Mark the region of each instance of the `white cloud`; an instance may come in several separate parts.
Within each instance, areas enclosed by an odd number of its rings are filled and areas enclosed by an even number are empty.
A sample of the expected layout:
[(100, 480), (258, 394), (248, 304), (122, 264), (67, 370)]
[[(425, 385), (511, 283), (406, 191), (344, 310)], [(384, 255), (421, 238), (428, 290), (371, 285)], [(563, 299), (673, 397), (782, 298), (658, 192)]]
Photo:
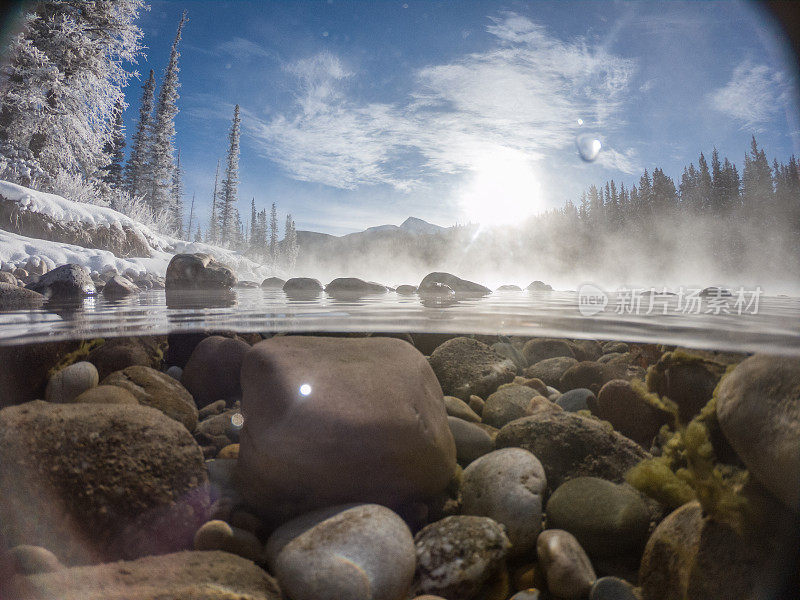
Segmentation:
[(745, 61), (734, 68), (731, 80), (725, 85), (710, 93), (707, 98), (713, 108), (732, 117), (741, 123), (743, 128), (756, 129), (784, 110), (788, 97), (788, 83), (784, 73), (762, 64), (753, 64), (749, 61)]
[[(267, 155), (295, 178), (348, 189), (364, 184), (386, 183), (400, 189), (412, 189), (426, 173), (443, 174), (472, 171), (492, 153), (514, 151), (535, 162), (556, 151), (572, 148), (580, 118), (586, 126), (608, 133), (621, 125), (621, 106), (636, 63), (590, 46), (582, 39), (566, 42), (554, 38), (545, 28), (515, 13), (505, 13), (492, 20), (486, 31), (494, 37), (494, 46), (483, 52), (470, 54), (453, 62), (425, 67), (417, 72), (407, 98), (395, 103), (362, 103), (348, 94), (348, 87), (356, 76), (335, 56), (327, 52), (287, 65), (285, 70), (297, 79), (297, 106), (291, 114), (281, 114), (268, 121), (251, 120), (249, 133)], [(633, 153), (607, 150), (606, 165), (632, 171)]]
[(278, 57), (272, 52), (266, 49), (254, 42), (240, 37), (236, 37), (217, 46), (217, 51), (239, 59), (266, 58), (274, 59)]

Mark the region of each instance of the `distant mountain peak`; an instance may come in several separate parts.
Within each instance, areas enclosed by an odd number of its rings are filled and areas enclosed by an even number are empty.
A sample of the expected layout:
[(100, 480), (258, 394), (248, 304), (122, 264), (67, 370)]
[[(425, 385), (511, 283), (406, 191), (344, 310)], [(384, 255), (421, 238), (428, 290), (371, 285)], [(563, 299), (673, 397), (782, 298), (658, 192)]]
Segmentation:
[(437, 233), (445, 229), (445, 228), (427, 222), (421, 219), (412, 216), (407, 218), (400, 226), (401, 229), (416, 233), (424, 233), (428, 234), (433, 233)]

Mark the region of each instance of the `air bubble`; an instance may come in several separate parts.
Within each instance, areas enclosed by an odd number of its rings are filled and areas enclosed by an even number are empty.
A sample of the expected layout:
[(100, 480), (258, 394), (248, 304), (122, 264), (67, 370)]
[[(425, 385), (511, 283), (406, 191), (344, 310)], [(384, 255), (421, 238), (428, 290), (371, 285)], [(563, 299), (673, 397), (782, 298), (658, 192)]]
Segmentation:
[(587, 134), (581, 134), (576, 137), (576, 146), (582, 159), (587, 162), (593, 162), (598, 156), (602, 148), (602, 144), (595, 134), (585, 133)]

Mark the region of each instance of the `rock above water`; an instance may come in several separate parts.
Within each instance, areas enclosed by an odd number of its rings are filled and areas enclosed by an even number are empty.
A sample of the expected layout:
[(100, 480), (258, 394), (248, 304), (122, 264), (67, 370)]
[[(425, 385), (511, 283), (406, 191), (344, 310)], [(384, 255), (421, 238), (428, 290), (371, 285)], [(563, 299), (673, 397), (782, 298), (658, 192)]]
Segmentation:
[(537, 541), (537, 554), (547, 581), (548, 590), (557, 597), (566, 600), (586, 598), (596, 578), (591, 562), (576, 538), (566, 531), (555, 529), (549, 529), (542, 532)]
[(449, 340), (437, 347), (430, 356), (430, 364), (438, 380), (445, 395), (451, 395), (466, 401), (474, 394), (485, 399), (501, 385), (513, 381), (516, 369), (512, 361), (497, 354), (487, 345), (475, 339), (463, 337), (458, 337)]
[(496, 439), (496, 447), (521, 447), (533, 453), (543, 465), (549, 485), (554, 489), (568, 479), (580, 476), (594, 476), (616, 482), (622, 482), (626, 471), (650, 455), (637, 444), (596, 419), (562, 411), (540, 411), (531, 416), (515, 420), (502, 428)]
[(523, 289), (516, 285), (510, 284), (505, 284), (507, 285), (502, 285), (495, 290), (498, 292), (503, 292), (510, 291), (519, 292)]
[(534, 338), (525, 343), (522, 352), (529, 365), (534, 365), (546, 359), (561, 357), (565, 357), (574, 358), (574, 354), (570, 345), (566, 340), (547, 338)]
[(13, 583), (20, 592), (19, 599), (51, 598), (56, 589), (59, 600), (211, 600), (281, 600), (282, 596), (274, 579), (250, 561), (226, 552), (213, 551), (205, 552), (186, 551), (158, 556), (150, 556), (133, 561), (69, 568), (46, 574), (16, 578)]
[(34, 309), (39, 308), (43, 305), (45, 298), (42, 294), (19, 286), (11, 283), (0, 282), (0, 311), (26, 309)]
[(491, 435), (480, 426), (474, 423), (465, 421), (456, 417), (448, 416), (448, 424), (453, 435), (456, 447), (458, 464), (467, 465), (476, 459), (494, 450), (494, 442)]
[(487, 294), (491, 293), (490, 289), (480, 284), (465, 280), (451, 274), (443, 272), (432, 272), (425, 276), (417, 288), (419, 293), (435, 292), (437, 283), (447, 286), (455, 292), (460, 293)]
[(72, 402), (76, 396), (98, 385), (99, 379), (98, 371), (92, 363), (81, 361), (68, 366), (54, 373), (48, 382), (45, 392), (45, 400), (50, 402), (63, 403)]
[(511, 552), (518, 556), (532, 549), (541, 530), (543, 495), (547, 486), (544, 469), (538, 459), (531, 453), (520, 448), (504, 448), (485, 455), (472, 462), (464, 471), (461, 489), (463, 514), (488, 517), (505, 526), (507, 535), (512, 545)]
[(541, 292), (547, 291), (551, 291), (554, 289), (550, 285), (538, 280), (536, 280), (527, 286), (526, 290), (530, 291)]
[(250, 345), (243, 340), (219, 336), (211, 336), (204, 339), (196, 346), (183, 370), (181, 382), (192, 395), (198, 408), (202, 408), (215, 401), (221, 399), (232, 401), (241, 397), (240, 371), (244, 356), (250, 349)]
[(177, 254), (171, 259), (166, 272), (166, 289), (230, 289), (237, 281), (235, 274), (230, 268), (216, 261), (212, 255), (199, 254)]
[(104, 296), (113, 299), (124, 297), (141, 292), (138, 287), (125, 277), (117, 275), (108, 280), (103, 288), (102, 292)]
[(530, 403), (531, 399), (540, 394), (535, 390), (527, 386), (510, 384), (502, 387), (488, 397), (486, 401), (482, 416), (482, 422), (497, 428), (501, 428), (506, 424), (516, 419), (532, 414)]
[(387, 288), (383, 285), (372, 282), (368, 282), (357, 278), (336, 278), (325, 287), (325, 291), (330, 294), (343, 293), (383, 293), (387, 292)]
[(542, 360), (528, 367), (524, 371), (525, 377), (541, 379), (548, 386), (556, 387), (560, 386), (562, 375), (571, 367), (579, 363), (574, 357), (562, 356)]
[(47, 547), (66, 564), (104, 561), (172, 551), (188, 546), (208, 507), (205, 467), (200, 449), (184, 427), (153, 409), (141, 406), (74, 404), (57, 404), (36, 401), (0, 410), (0, 488), (3, 500), (0, 504), (0, 534), (9, 545), (29, 544)]
[(28, 284), (27, 288), (42, 294), (46, 297), (58, 300), (68, 300), (96, 294), (96, 288), (91, 278), (84, 268), (76, 264), (65, 264), (41, 276), (36, 282)]
[(264, 289), (282, 289), (286, 281), (280, 278), (276, 277), (270, 277), (262, 280), (261, 287)]
[(717, 416), (722, 432), (745, 464), (753, 477), (759, 481), (789, 508), (800, 512), (800, 359), (763, 355), (755, 355), (745, 360), (723, 379), (717, 390), (716, 397)]
[(243, 426), (238, 461), (244, 495), (250, 505), (267, 518), (283, 519), (315, 508), (348, 502), (374, 502), (394, 506), (407, 501), (430, 497), (444, 490), (456, 466), (455, 443), (448, 427), (441, 389), (423, 355), (408, 343), (392, 338), (340, 338), (305, 336), (279, 336), (257, 343), (245, 356), (241, 371)]
[(562, 484), (550, 496), (546, 508), (548, 528), (563, 529), (574, 535), (584, 549), (593, 557), (610, 557), (642, 549), (647, 537), (650, 519), (648, 508), (641, 496), (626, 484), (617, 484), (594, 477), (577, 477)]
[(291, 278), (285, 282), (282, 289), (286, 292), (323, 292), (323, 286), (319, 280), (311, 278), (300, 277), (298, 278)]
[(415, 561), (414, 541), (408, 527), (398, 515), (383, 506), (369, 504), (346, 508), (330, 516), (330, 511), (323, 512), (318, 522), (313, 513), (281, 526), (270, 538), (271, 553), (277, 552), (271, 563), (283, 591), (294, 600), (398, 600), (406, 597), (414, 577)]
[(184, 424), (189, 431), (193, 431), (197, 425), (197, 408), (191, 395), (183, 386), (168, 375), (148, 367), (135, 365), (113, 373), (101, 381), (105, 385), (115, 385), (123, 388), (132, 393), (143, 406), (148, 406), (159, 410), (168, 416)]
[(398, 286), (394, 291), (398, 294), (405, 295), (409, 295), (417, 293), (417, 287), (412, 285), (405, 284)]
[(446, 517), (423, 528), (414, 538), (417, 557), (417, 564), (413, 588), (413, 594), (431, 594), (462, 600), (485, 597), (486, 588), (503, 564), (511, 545), (502, 527), (491, 518), (459, 515)]

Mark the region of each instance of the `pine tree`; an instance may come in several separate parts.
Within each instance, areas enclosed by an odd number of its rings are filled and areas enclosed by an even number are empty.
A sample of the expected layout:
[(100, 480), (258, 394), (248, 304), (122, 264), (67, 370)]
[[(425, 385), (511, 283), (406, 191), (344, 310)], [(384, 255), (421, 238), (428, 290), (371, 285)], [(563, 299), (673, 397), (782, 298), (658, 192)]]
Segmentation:
[(151, 69), (147, 80), (143, 86), (143, 90), (137, 127), (132, 139), (131, 152), (125, 167), (125, 189), (133, 196), (145, 196), (150, 187), (144, 182), (148, 172), (147, 161), (149, 150), (148, 145), (154, 106), (155, 78), (153, 69)]
[(262, 260), (266, 260), (269, 253), (267, 245), (267, 219), (266, 210), (262, 209), (258, 214), (258, 229), (257, 227), (258, 236), (255, 245), (257, 249), (257, 256)]
[(711, 208), (713, 204), (712, 199), (712, 190), (713, 182), (707, 162), (701, 151), (698, 161), (698, 171), (699, 175), (697, 192), (698, 198), (698, 209), (703, 212), (708, 212)]
[(229, 135), (229, 146), (225, 179), (222, 184), (222, 196), (223, 200), (222, 213), (221, 244), (235, 244), (238, 230), (237, 212), (236, 205), (238, 201), (238, 168), (239, 156), (240, 122), (239, 105), (237, 104), (234, 110), (233, 122)]
[(103, 173), (102, 180), (111, 187), (115, 189), (120, 189), (122, 184), (122, 173), (124, 158), (125, 136), (125, 131), (123, 121), (124, 101), (121, 96), (115, 105), (114, 112), (114, 119), (111, 126), (112, 130), (112, 138), (104, 145), (104, 153), (110, 157), (110, 161), (103, 169)]
[(219, 222), (218, 205), (217, 201), (219, 193), (218, 185), (219, 179), (219, 172), (220, 162), (218, 159), (216, 169), (214, 186), (212, 198), (211, 212), (206, 241), (211, 244), (219, 244)]
[(200, 225), (198, 224), (196, 232), (194, 239), (194, 242), (202, 242), (203, 238)]
[(193, 192), (192, 200), (190, 206), (190, 210), (189, 221), (187, 227), (187, 237), (191, 234), (194, 217), (195, 194)]
[(292, 219), (291, 214), (287, 214), (285, 225), (284, 252), (284, 261), (287, 269), (290, 273), (294, 269), (298, 254), (297, 234), (296, 233), (294, 221)]
[(167, 209), (170, 204), (174, 167), (174, 143), (175, 131), (174, 120), (178, 112), (177, 104), (179, 84), (178, 77), (179, 70), (178, 63), (179, 54), (178, 47), (187, 17), (184, 11), (179, 24), (171, 49), (169, 62), (165, 72), (155, 109), (155, 114), (152, 124), (149, 143), (148, 167), (152, 178), (147, 199), (154, 212)]
[(248, 243), (249, 247), (249, 251), (251, 255), (255, 256), (257, 249), (257, 245), (258, 234), (257, 230), (258, 224), (257, 212), (255, 206), (254, 196), (251, 200), (250, 232)]
[(279, 260), (278, 223), (276, 203), (273, 202), (271, 209), (269, 227), (269, 263), (273, 268), (277, 266)]
[(103, 2), (86, 2), (79, 0), (48, 0), (38, 2), (26, 17), (24, 28), (11, 42), (6, 54), (9, 58), (0, 75), (0, 137), (3, 143), (3, 152), (29, 152), (51, 179), (61, 170), (87, 178), (99, 176), (98, 170), (110, 162), (103, 147), (114, 139), (114, 130), (109, 124), (115, 116), (115, 108), (132, 73), (123, 68), (124, 62), (134, 62), (140, 54), (142, 31), (133, 24), (144, 6), (143, 0), (107, 0)]
[[(173, 174), (171, 196), (172, 196), (171, 207), (171, 211), (174, 229), (178, 238), (184, 238), (183, 221), (183, 194), (182, 171), (180, 157), (180, 151), (179, 149)], [(190, 228), (187, 231), (187, 238), (190, 233)]]

